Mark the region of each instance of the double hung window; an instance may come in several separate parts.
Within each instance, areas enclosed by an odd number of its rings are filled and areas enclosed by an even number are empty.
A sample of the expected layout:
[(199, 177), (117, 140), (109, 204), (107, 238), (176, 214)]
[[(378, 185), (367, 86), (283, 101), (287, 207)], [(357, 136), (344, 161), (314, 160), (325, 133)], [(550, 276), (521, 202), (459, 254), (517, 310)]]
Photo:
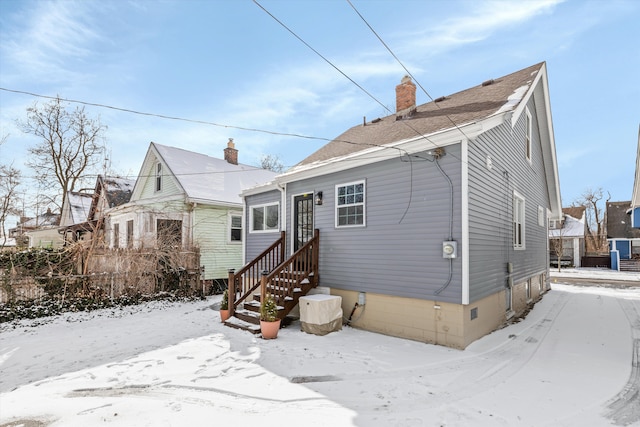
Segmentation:
[(360, 181), (351, 183), (339, 185), (336, 186), (336, 219), (335, 223), (336, 227), (342, 227), (365, 226), (365, 181)]

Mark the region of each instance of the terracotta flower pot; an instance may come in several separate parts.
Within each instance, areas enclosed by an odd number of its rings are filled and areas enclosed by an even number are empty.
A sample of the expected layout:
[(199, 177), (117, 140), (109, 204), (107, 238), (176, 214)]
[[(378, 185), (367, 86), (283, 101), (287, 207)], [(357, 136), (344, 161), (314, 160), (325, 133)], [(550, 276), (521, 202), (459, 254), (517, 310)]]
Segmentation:
[(229, 309), (225, 310), (221, 309), (219, 310), (220, 314), (221, 322), (225, 322), (230, 316), (230, 311)]
[(263, 339), (273, 339), (277, 338), (277, 335), (280, 328), (281, 319), (277, 319), (276, 321), (270, 322), (260, 320), (261, 332)]

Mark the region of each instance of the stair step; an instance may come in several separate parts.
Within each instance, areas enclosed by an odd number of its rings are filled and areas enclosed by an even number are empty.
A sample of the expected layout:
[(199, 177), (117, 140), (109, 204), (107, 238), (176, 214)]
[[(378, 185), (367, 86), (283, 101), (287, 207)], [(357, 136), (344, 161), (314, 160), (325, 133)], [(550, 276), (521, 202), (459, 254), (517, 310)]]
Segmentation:
[(257, 325), (243, 321), (236, 317), (231, 317), (225, 321), (223, 325), (237, 329), (245, 330), (250, 332), (254, 334), (258, 334), (261, 332), (260, 325)]
[(256, 325), (259, 325), (260, 319), (259, 311), (243, 309), (235, 310), (234, 316), (243, 321), (249, 323)]

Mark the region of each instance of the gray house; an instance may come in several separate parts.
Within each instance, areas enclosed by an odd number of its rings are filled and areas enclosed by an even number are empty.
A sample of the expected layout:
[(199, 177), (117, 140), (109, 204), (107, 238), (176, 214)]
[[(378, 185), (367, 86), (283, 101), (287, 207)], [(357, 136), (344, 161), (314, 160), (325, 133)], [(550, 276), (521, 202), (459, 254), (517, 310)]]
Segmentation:
[[(243, 192), (245, 215), (245, 262), (253, 261), (279, 240), (284, 257), (298, 255), (312, 240), (315, 253), (295, 265), (311, 267), (304, 282), (324, 287), (341, 298), (345, 321), (354, 327), (415, 340), (461, 348), (504, 324), (511, 317), (522, 313), (548, 289), (548, 219), (562, 219), (559, 182), (545, 62), (540, 63), (511, 74), (482, 82), (475, 87), (416, 106), (416, 85), (406, 76), (396, 88), (396, 114), (364, 122), (351, 128), (270, 183)], [(248, 301), (235, 286), (234, 299)], [(230, 285), (257, 281), (246, 277)]]

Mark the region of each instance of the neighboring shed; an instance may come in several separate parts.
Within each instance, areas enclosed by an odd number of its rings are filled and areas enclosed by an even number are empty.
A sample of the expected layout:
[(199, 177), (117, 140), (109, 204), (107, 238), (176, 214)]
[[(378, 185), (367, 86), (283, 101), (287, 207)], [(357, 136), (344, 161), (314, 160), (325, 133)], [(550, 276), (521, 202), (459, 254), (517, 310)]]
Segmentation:
[(553, 266), (563, 266), (580, 267), (582, 258), (585, 254), (586, 218), (586, 208), (582, 206), (563, 208), (563, 219), (560, 221), (550, 221), (549, 237), (550, 257), (550, 264)]

